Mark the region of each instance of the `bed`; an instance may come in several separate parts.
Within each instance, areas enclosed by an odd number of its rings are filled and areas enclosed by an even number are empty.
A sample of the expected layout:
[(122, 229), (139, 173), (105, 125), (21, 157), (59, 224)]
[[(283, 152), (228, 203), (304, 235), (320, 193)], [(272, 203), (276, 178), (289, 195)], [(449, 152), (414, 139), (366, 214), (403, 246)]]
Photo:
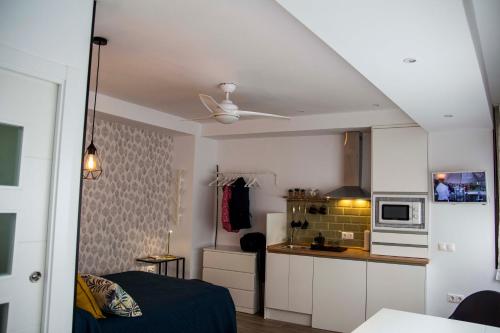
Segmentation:
[(74, 322), (75, 328), (74, 333), (157, 333), (161, 332), (180, 333), (202, 332), (207, 333), (236, 333), (236, 323), (235, 308), (228, 289), (198, 280), (182, 280), (150, 273), (135, 271), (128, 272), (106, 275), (105, 278), (117, 283), (136, 300), (143, 313), (142, 317), (129, 318), (107, 315), (106, 319), (97, 320), (88, 313), (80, 309), (76, 309)]

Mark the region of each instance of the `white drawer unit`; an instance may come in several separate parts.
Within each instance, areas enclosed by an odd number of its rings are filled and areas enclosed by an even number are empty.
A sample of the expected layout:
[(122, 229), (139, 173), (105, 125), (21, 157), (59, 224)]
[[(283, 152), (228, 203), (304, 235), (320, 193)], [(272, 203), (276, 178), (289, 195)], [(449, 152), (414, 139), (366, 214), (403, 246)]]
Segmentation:
[(237, 311), (254, 314), (259, 310), (259, 296), (258, 279), (256, 265), (257, 256), (256, 253), (243, 252), (239, 247), (219, 246), (216, 248), (205, 248), (203, 256), (203, 280), (210, 283), (228, 288), (231, 295)]
[(231, 271), (250, 273), (256, 273), (256, 254), (243, 252), (237, 247), (218, 247), (217, 249), (209, 248), (204, 249), (203, 263), (203, 267), (213, 268)]
[(382, 232), (372, 231), (371, 238), (372, 242), (377, 243), (405, 244), (412, 245), (428, 245), (428, 237), (427, 233), (423, 233), (419, 234), (415, 233), (404, 233), (386, 232)]
[(418, 258), (428, 258), (428, 250), (427, 246), (416, 246), (418, 245), (410, 246), (406, 245), (384, 244), (378, 244), (372, 241), (371, 249), (371, 253), (376, 255), (393, 256), (400, 256)]
[(236, 311), (241, 312), (253, 314), (258, 311), (258, 294), (254, 291), (249, 291), (237, 289), (229, 288), (228, 289), (231, 295), (234, 303), (235, 303)]
[(220, 269), (216, 269), (205, 267), (203, 270), (203, 280), (210, 283), (223, 286), (230, 288), (252, 291), (258, 290), (257, 289), (255, 274), (241, 272), (229, 271)]

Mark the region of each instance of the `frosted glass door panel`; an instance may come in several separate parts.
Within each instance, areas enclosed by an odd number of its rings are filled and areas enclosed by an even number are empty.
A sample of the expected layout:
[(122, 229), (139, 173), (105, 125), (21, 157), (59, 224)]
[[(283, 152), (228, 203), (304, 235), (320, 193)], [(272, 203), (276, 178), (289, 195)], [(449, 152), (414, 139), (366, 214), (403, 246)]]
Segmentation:
[(23, 128), (0, 123), (0, 185), (9, 186), (18, 186), (19, 182), (20, 165)]
[(12, 269), (12, 261), (14, 241), (15, 231), (15, 225), (16, 215), (11, 213), (0, 213), (0, 276), (10, 274)]

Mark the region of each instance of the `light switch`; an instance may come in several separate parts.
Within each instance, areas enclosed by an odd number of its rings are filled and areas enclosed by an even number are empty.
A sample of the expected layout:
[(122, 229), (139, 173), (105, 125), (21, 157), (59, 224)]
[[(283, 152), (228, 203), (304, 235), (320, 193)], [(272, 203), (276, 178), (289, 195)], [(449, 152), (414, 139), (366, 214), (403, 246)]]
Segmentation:
[(447, 244), (445, 243), (439, 242), (438, 245), (438, 250), (441, 251), (447, 251)]
[(447, 243), (446, 246), (446, 250), (449, 252), (455, 252), (456, 248), (455, 243)]

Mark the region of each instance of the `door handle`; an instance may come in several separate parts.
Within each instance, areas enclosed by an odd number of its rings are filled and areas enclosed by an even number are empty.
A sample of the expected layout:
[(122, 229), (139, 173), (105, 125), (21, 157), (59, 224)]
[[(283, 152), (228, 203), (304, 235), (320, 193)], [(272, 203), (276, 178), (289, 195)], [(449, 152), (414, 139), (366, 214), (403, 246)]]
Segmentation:
[(31, 274), (29, 277), (30, 282), (34, 283), (38, 282), (41, 278), (42, 276), (41, 272), (37, 271), (36, 271), (32, 273)]

